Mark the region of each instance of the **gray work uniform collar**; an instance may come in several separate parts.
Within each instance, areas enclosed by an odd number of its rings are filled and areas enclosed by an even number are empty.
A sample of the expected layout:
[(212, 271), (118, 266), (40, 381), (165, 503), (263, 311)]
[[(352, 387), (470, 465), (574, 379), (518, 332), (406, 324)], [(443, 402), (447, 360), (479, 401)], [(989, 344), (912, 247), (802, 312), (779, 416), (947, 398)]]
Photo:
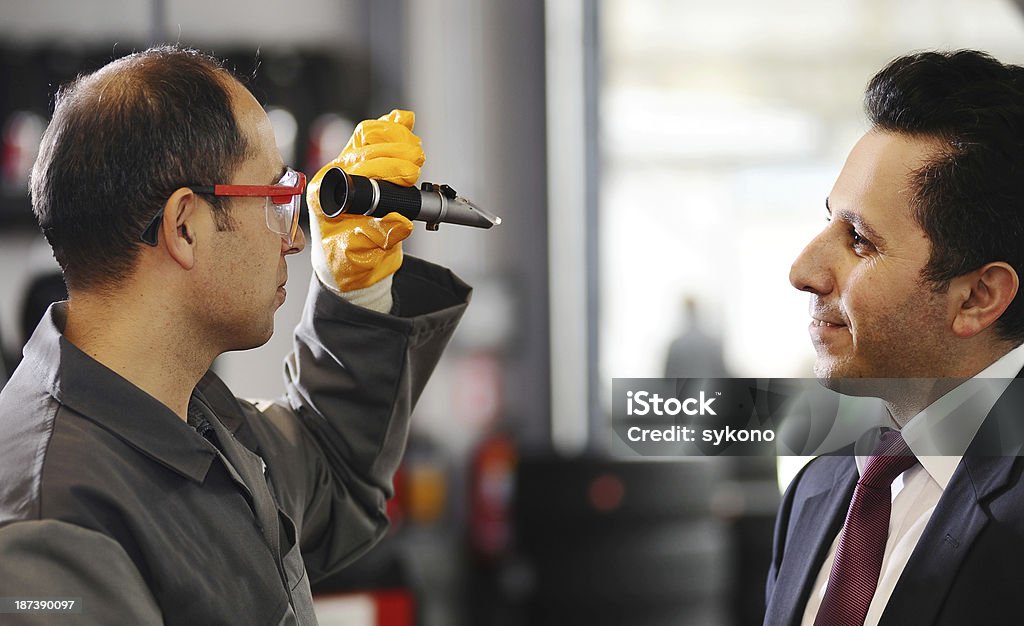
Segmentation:
[[(62, 335), (67, 313), (67, 302), (58, 302), (50, 306), (24, 349), (24, 363), (35, 372), (44, 388), (59, 402), (99, 425), (141, 452), (169, 468), (198, 483), (203, 481), (216, 454), (197, 433), (166, 406), (76, 347)], [(234, 432), (240, 424), (240, 412), (217, 410), (226, 402), (236, 403), (235, 398), (225, 399), (219, 385), (211, 384), (216, 377), (208, 372), (193, 392), (193, 396), (203, 393), (209, 387), (209, 394), (203, 396), (217, 413), (227, 430)]]

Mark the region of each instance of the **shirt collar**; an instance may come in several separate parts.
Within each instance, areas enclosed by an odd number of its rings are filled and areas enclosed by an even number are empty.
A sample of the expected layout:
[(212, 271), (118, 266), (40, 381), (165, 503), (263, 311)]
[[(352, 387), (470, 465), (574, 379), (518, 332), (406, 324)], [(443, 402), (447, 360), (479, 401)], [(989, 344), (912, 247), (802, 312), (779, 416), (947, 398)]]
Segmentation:
[[(965, 451), (996, 403), (1012, 381), (1024, 367), (1024, 343), (1007, 353), (970, 379), (939, 398), (910, 420), (901, 430), (905, 440), (911, 450), (918, 458), (922, 466), (944, 491)], [(862, 474), (869, 456), (858, 455), (856, 459), (858, 470)]]
[(171, 469), (197, 482), (203, 481), (216, 453), (198, 434), (166, 406), (79, 349), (63, 336), (62, 331), (66, 322), (67, 302), (52, 304), (25, 347), (23, 364), (34, 371), (45, 390), (60, 403), (107, 430), (136, 449)]

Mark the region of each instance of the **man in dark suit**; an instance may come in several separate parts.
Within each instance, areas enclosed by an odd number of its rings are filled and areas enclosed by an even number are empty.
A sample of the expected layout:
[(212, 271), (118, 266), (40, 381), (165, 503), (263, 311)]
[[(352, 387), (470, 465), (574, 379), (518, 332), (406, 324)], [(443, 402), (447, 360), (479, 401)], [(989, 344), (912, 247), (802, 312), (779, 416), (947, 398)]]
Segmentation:
[(1019, 283), (1024, 267), (1024, 68), (1003, 64), (977, 51), (914, 54), (896, 59), (872, 79), (865, 95), (871, 128), (853, 149), (826, 202), (829, 222), (796, 259), (789, 278), (795, 287), (810, 294), (810, 336), (817, 353), (815, 374), (833, 389), (858, 379), (887, 406), (892, 428), (872, 451), (851, 448), (810, 462), (787, 489), (777, 518), (773, 559), (768, 578), (766, 624), (842, 625), (849, 624), (1024, 624), (1024, 498), (1020, 438), (1013, 434), (1024, 420), (1022, 394), (1014, 381), (1024, 367), (1024, 302)]

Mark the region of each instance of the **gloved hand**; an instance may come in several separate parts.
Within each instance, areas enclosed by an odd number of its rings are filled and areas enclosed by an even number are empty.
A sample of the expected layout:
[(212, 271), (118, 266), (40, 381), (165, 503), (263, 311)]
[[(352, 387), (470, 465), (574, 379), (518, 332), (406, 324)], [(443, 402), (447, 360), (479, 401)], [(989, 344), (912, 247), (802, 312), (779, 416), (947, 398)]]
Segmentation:
[(357, 126), (347, 144), (338, 157), (319, 170), (307, 186), (307, 204), (309, 208), (313, 267), (319, 279), (327, 288), (356, 303), (386, 313), (391, 307), (391, 277), (402, 264), (401, 242), (412, 232), (413, 224), (399, 213), (391, 213), (382, 218), (345, 215), (329, 218), (324, 215), (319, 202), (319, 191), (323, 176), (332, 167), (339, 167), (350, 174), (383, 180), (404, 186), (414, 186), (425, 158), (420, 138), (412, 132), (415, 117), (412, 111), (395, 110), (376, 120), (365, 120)]

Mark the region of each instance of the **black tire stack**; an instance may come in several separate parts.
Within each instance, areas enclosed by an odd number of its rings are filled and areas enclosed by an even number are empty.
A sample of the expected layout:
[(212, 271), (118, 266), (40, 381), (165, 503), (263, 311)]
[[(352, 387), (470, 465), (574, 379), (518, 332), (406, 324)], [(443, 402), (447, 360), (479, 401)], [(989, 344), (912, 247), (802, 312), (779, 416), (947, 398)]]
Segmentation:
[(729, 469), (724, 459), (701, 459), (670, 461), (630, 461), (595, 458), (545, 458), (523, 458), (517, 475), (515, 507), (517, 551), (525, 562), (528, 582), (524, 610), (526, 624), (569, 624), (650, 626), (723, 624), (731, 622), (730, 596), (735, 578), (732, 537), (728, 523), (713, 514), (713, 495)]

